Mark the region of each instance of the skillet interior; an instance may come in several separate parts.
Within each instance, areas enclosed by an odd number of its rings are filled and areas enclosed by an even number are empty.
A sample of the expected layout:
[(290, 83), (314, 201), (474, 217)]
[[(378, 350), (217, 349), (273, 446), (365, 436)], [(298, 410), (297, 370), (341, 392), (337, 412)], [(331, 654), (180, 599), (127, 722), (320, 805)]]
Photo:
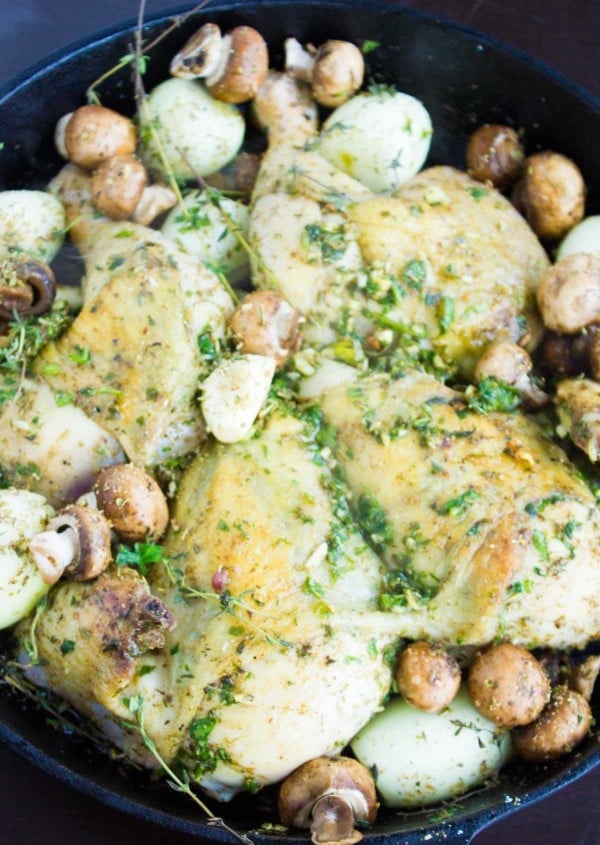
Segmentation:
[[(432, 116), (435, 129), (430, 162), (462, 165), (465, 140), (474, 127), (486, 121), (507, 122), (523, 130), (528, 150), (554, 148), (573, 158), (580, 166), (589, 189), (588, 213), (600, 212), (600, 105), (548, 69), (489, 39), (396, 6), (365, 2), (359, 6), (349, 2), (267, 2), (248, 4), (234, 1), (211, 5), (210, 18), (228, 28), (239, 23), (251, 24), (261, 31), (276, 51), (289, 34), (316, 43), (332, 35), (359, 42), (367, 38), (382, 45), (367, 57), (374, 79), (390, 82), (422, 99)], [(61, 164), (53, 150), (52, 135), (57, 118), (82, 103), (85, 87), (130, 51), (132, 27), (123, 27), (63, 52), (0, 91), (0, 118), (5, 146), (0, 157), (0, 188), (43, 185)], [(43, 768), (113, 805), (168, 826), (222, 840), (220, 829), (208, 827), (192, 805), (166, 788), (157, 788), (143, 778), (97, 754), (80, 740), (48, 729), (45, 719), (13, 699), (0, 697), (0, 736)], [(474, 830), (580, 776), (600, 761), (597, 740), (592, 736), (576, 755), (545, 768), (509, 767), (498, 785), (465, 798), (445, 810), (405, 815), (383, 814), (367, 838), (375, 845), (389, 840), (410, 843), (440, 839), (468, 840)], [(270, 812), (271, 793), (267, 790), (260, 798), (241, 799), (223, 809), (226, 820), (236, 829), (252, 829), (275, 816)], [(145, 80), (148, 88), (165, 77), (168, 59), (198, 23), (197, 17), (162, 43), (154, 52)], [(124, 71), (103, 88), (103, 103), (131, 112), (132, 97), (128, 71)], [(154, 18), (146, 28), (149, 39), (165, 28), (168, 18)], [(260, 835), (252, 837), (261, 842), (305, 838)]]

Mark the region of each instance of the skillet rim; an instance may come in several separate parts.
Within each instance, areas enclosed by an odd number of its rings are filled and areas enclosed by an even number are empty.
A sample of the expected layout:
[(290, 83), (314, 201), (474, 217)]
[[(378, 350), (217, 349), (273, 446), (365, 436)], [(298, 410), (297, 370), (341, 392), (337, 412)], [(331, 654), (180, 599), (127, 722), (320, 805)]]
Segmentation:
[[(242, 0), (222, 0), (209, 8), (214, 14), (243, 12), (245, 7), (267, 5), (272, 8), (329, 6), (349, 10), (358, 7), (376, 14), (382, 12), (454, 32), (463, 39), (476, 42), (496, 53), (510, 56), (560, 87), (569, 95), (576, 98), (600, 116), (600, 99), (545, 62), (501, 40), (444, 18), (383, 0), (329, 0), (269, 0), (265, 3), (247, 3)], [(227, 831), (210, 826), (203, 820), (197, 820), (156, 808), (150, 794), (151, 807), (147, 804), (148, 794), (134, 800), (78, 772), (5, 723), (0, 714), (0, 739), (23, 757), (68, 785), (112, 807), (167, 828), (193, 834), (202, 834), (216, 841), (232, 841)], [(407, 843), (421, 841), (413, 837), (423, 834), (446, 841), (469, 841), (475, 833), (522, 807), (530, 805), (583, 776), (600, 763), (600, 749), (583, 757), (576, 755), (558, 772), (552, 773), (538, 785), (530, 788), (519, 800), (469, 812), (448, 821), (409, 831), (367, 833), (365, 837), (371, 845), (390, 843), (401, 834)], [(65, 66), (91, 48), (98, 49), (133, 31), (137, 21), (132, 19), (104, 28), (56, 50), (0, 86), (0, 106), (54, 68)], [(144, 28), (165, 24), (191, 8), (189, 3), (147, 16)], [(290, 843), (305, 839), (305, 834), (295, 832), (291, 835), (275, 836), (262, 833), (252, 836), (257, 843)], [(204, 18), (206, 8), (197, 13)]]

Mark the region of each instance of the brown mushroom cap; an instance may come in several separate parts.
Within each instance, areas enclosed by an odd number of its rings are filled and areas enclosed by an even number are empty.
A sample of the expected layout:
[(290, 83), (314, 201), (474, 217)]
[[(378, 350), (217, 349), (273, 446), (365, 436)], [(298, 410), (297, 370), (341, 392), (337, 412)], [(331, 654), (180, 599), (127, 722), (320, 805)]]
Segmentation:
[[(552, 332), (548, 332), (545, 337), (541, 349), (541, 362), (543, 367), (548, 370), (551, 375), (570, 376), (584, 373), (587, 367), (589, 353), (591, 364), (591, 356), (590, 347), (593, 335), (588, 331), (584, 331), (575, 335), (566, 335)], [(591, 369), (595, 379), (600, 380), (600, 368), (597, 377)]]
[(536, 719), (543, 709), (548, 699), (550, 688), (549, 680), (543, 668), (533, 655), (524, 648), (510, 643), (503, 643), (488, 649), (477, 656), (470, 667), (468, 678), (468, 689), (473, 704), (482, 715), (499, 725), (509, 727), (528, 724)]
[(139, 467), (129, 464), (122, 464), (106, 468), (99, 473), (93, 489), (97, 499), (98, 507), (105, 515), (118, 535), (127, 542), (138, 542), (159, 539), (164, 533), (168, 524), (169, 516), (168, 506), (164, 495), (155, 480)]
[(507, 126), (495, 124), (483, 124), (471, 136), (467, 145), (466, 158), (467, 171), (471, 177), (481, 182), (488, 183), (501, 190), (511, 185), (520, 175), (525, 157), (523, 147), (515, 130)]
[(581, 694), (561, 685), (553, 691), (550, 701), (536, 721), (524, 727), (515, 728), (512, 735), (516, 753), (525, 760), (532, 762), (544, 762), (555, 759), (570, 751), (583, 740), (592, 725), (592, 712), (589, 704)]
[(350, 42), (332, 39), (327, 41), (319, 47), (315, 55), (311, 81), (313, 96), (319, 104), (327, 107), (334, 108), (344, 103), (354, 95), (362, 85), (364, 77), (364, 60), (361, 52), (358, 47)]
[(232, 330), (239, 341), (242, 352), (261, 355), (275, 359), (277, 368), (284, 366), (291, 354), (299, 348), (301, 340), (299, 328), (301, 314), (279, 292), (266, 290), (254, 292), (248, 295), (232, 315), (230, 323)]
[(559, 240), (584, 217), (585, 209), (585, 185), (581, 172), (575, 163), (561, 154), (549, 151), (531, 155), (524, 163), (522, 181), (516, 185), (515, 197), (517, 208), (521, 209), (534, 232), (542, 239)]
[(235, 28), (224, 37), (224, 49), (228, 50), (225, 66), (206, 78), (206, 85), (210, 94), (216, 98), (227, 103), (238, 104), (251, 100), (266, 78), (269, 62), (268, 49), (266, 43), (258, 31), (248, 26), (240, 26)]
[(95, 171), (92, 180), (92, 195), (94, 204), (98, 210), (112, 219), (117, 220), (124, 220), (130, 217), (136, 209), (148, 180), (146, 170), (143, 164), (132, 155), (115, 155), (103, 162)]
[(72, 505), (65, 508), (48, 523), (48, 530), (60, 533), (70, 529), (73, 533), (73, 538), (75, 546), (75, 556), (73, 562), (65, 568), (65, 573), (77, 581), (83, 581), (95, 578), (107, 568), (111, 560), (110, 526), (102, 513), (92, 508), (78, 505)]
[(92, 170), (99, 166), (103, 161), (116, 155), (129, 155), (135, 151), (137, 143), (134, 123), (124, 116), (106, 107), (95, 105), (87, 105), (76, 110), (71, 117), (65, 129), (65, 144), (70, 160), (84, 169)]
[(278, 806), (281, 822), (286, 826), (309, 827), (311, 823), (311, 813), (316, 802), (325, 795), (344, 794), (352, 807), (355, 819), (374, 822), (377, 811), (377, 801), (374, 781), (369, 771), (355, 759), (343, 757), (318, 757), (307, 762), (294, 771), (283, 783), (280, 789)]
[(10, 257), (0, 261), (0, 319), (13, 320), (15, 311), (21, 317), (32, 315), (36, 316), (49, 311), (56, 295), (56, 281), (52, 269), (45, 263), (36, 259)]
[(410, 643), (401, 653), (397, 663), (395, 676), (399, 692), (411, 705), (426, 712), (439, 712), (450, 704), (460, 688), (461, 674), (457, 661), (440, 645), (424, 641)]
[(567, 334), (575, 334), (585, 327), (600, 320), (600, 255), (581, 253), (565, 256), (548, 269), (538, 287), (537, 294), (538, 306), (545, 326), (554, 331)]

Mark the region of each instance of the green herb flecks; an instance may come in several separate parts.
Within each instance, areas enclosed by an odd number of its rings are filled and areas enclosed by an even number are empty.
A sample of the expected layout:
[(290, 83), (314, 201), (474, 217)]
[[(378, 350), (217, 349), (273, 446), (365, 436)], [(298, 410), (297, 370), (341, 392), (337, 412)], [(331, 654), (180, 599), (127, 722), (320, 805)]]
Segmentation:
[(126, 698), (122, 698), (123, 703), (133, 718), (133, 721), (124, 721), (124, 726), (129, 729), (138, 733), (145, 747), (155, 759), (168, 778), (167, 782), (174, 791), (184, 793), (197, 805), (208, 818), (208, 824), (222, 829), (227, 832), (246, 845), (254, 845), (251, 839), (244, 834), (239, 833), (228, 826), (221, 818), (216, 816), (191, 788), (188, 771), (184, 770), (180, 776), (169, 765), (159, 752), (153, 740), (146, 731), (144, 719), (143, 698), (140, 694)]
[(267, 630), (255, 621), (254, 617), (261, 617), (260, 605), (251, 606), (245, 599), (246, 595), (252, 598), (251, 590), (241, 596), (232, 595), (227, 589), (220, 592), (199, 589), (187, 583), (183, 571), (173, 565), (172, 561), (162, 558), (162, 564), (166, 574), (172, 585), (176, 588), (181, 601), (205, 600), (214, 604), (218, 607), (220, 613), (227, 613), (239, 621), (252, 632), (262, 637), (268, 644), (285, 649), (293, 648), (294, 644)]
[(406, 263), (400, 273), (401, 279), (406, 283), (408, 287), (412, 288), (417, 291), (421, 292), (427, 277), (427, 265), (426, 261), (414, 259)]
[(64, 656), (69, 654), (73, 652), (76, 647), (76, 643), (72, 640), (68, 639), (64, 639), (61, 643), (60, 648), (61, 654)]
[(308, 262), (334, 263), (340, 260), (346, 251), (348, 244), (347, 226), (343, 223), (328, 227), (322, 224), (313, 223), (305, 226), (302, 238), (302, 245), (307, 255)]
[(152, 566), (163, 561), (164, 552), (162, 546), (155, 544), (137, 542), (131, 547), (120, 544), (115, 560), (117, 567), (129, 566), (138, 570), (142, 576), (147, 577)]
[(472, 410), (482, 414), (493, 412), (501, 412), (510, 413), (515, 411), (521, 403), (521, 394), (516, 388), (493, 377), (486, 377), (468, 393), (468, 407)]
[(362, 493), (359, 497), (356, 508), (356, 520), (365, 538), (378, 551), (391, 544), (394, 538), (394, 534), (385, 512), (374, 496), (369, 493)]
[(481, 497), (481, 494), (473, 488), (470, 488), (461, 494), (447, 501), (442, 505), (433, 508), (442, 516), (449, 516), (458, 519), (463, 518), (471, 505)]
[(538, 501), (528, 502), (525, 506), (525, 510), (529, 515), (534, 516), (541, 515), (546, 509), (548, 507), (555, 504), (566, 501), (569, 497), (565, 494), (561, 492), (558, 492), (551, 494)]
[(57, 301), (47, 314), (36, 317), (30, 317), (10, 323), (6, 334), (0, 338), (0, 369), (12, 372), (22, 372), (30, 361), (38, 354), (45, 345), (63, 333), (71, 323), (73, 318), (69, 311), (67, 303), (63, 301)]

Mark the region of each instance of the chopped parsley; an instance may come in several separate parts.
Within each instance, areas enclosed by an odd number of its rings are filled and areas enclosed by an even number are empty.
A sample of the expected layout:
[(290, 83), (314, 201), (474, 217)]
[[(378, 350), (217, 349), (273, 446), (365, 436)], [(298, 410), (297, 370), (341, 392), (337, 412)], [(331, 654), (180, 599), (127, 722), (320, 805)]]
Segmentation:
[(142, 576), (147, 576), (152, 565), (162, 562), (163, 558), (163, 547), (159, 545), (146, 543), (137, 542), (131, 547), (120, 544), (115, 561), (118, 567), (129, 566), (138, 569)]
[(475, 388), (468, 400), (468, 405), (471, 410), (484, 414), (491, 412), (504, 412), (509, 413), (515, 411), (521, 403), (521, 394), (516, 388), (491, 376), (483, 379)]

